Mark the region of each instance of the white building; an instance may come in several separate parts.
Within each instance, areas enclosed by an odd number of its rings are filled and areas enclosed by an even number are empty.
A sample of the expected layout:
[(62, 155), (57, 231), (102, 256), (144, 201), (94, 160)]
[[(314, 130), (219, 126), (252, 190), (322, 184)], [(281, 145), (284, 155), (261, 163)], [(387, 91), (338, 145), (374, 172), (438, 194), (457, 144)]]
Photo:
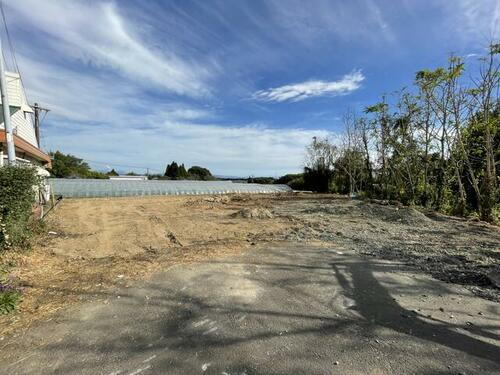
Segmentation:
[[(7, 91), (11, 116), (11, 123), (13, 128), (16, 157), (19, 161), (28, 162), (39, 166), (50, 167), (51, 161), (49, 156), (41, 150), (34, 123), (32, 116), (33, 110), (29, 105), (22, 84), (19, 73), (6, 72)], [(7, 161), (7, 150), (5, 129), (1, 99), (0, 100), (0, 166), (4, 165)]]
[(121, 175), (119, 176), (110, 176), (109, 179), (112, 180), (131, 181), (147, 181), (148, 179), (148, 177), (143, 175)]

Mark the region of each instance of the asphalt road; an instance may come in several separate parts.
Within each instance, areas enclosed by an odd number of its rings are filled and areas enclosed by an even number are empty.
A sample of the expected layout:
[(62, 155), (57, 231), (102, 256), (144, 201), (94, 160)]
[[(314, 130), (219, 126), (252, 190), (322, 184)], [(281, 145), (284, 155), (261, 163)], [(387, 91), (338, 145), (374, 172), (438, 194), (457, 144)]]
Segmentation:
[(68, 310), (50, 321), (33, 328), (21, 337), (14, 337), (1, 343), (0, 374), (223, 374), (227, 375), (282, 374), (500, 374), (500, 305), (475, 297), (461, 287), (443, 283), (406, 270), (399, 264), (360, 257), (343, 249), (285, 243), (263, 246), (240, 256), (173, 268), (144, 283), (133, 283), (123, 280), (124, 288), (99, 296), (99, 301), (89, 302)]

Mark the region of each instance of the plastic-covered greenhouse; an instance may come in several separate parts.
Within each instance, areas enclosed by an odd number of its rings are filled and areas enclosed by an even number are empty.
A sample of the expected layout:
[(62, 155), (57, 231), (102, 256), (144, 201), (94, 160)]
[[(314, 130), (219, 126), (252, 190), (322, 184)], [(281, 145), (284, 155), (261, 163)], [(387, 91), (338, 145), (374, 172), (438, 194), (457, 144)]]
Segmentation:
[(233, 193), (268, 193), (287, 192), (292, 190), (286, 185), (275, 185), (244, 183), (234, 183), (230, 181), (187, 181), (183, 180), (179, 181), (165, 180), (131, 181), (89, 179), (50, 179), (51, 186), (55, 194), (68, 198), (89, 197), (112, 197), (135, 196), (172, 195), (224, 194)]

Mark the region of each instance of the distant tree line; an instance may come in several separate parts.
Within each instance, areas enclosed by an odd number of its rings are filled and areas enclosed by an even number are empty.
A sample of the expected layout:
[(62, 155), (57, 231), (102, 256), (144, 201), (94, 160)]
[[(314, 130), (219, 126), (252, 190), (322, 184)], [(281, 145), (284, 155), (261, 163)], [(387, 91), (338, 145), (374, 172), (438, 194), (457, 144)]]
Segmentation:
[(282, 184), (289, 185), (292, 189), (297, 190), (306, 190), (306, 187), (304, 183), (304, 173), (299, 173), (297, 174), (287, 174), (278, 178), (268, 177), (250, 177), (245, 180), (249, 183), (268, 184)]
[(303, 176), (304, 188), (324, 192), (328, 191), (397, 200), (407, 204), (419, 205), (458, 215), (476, 214), (482, 219), (491, 222), (497, 220), (500, 210), (500, 166), (500, 105), (499, 94), (500, 66), (499, 62), (500, 44), (492, 44), (488, 54), (480, 59), (477, 71), (465, 73), (465, 63), (460, 57), (451, 56), (446, 67), (416, 72), (413, 89), (404, 88), (389, 97), (383, 96), (379, 102), (365, 108), (361, 116), (350, 110), (346, 111), (343, 121), (345, 128), (340, 140), (314, 138), (306, 150), (306, 163)]
[[(119, 173), (114, 168), (107, 172), (106, 173), (97, 171), (91, 169), (87, 162), (82, 159), (70, 154), (65, 154), (59, 151), (49, 152), (52, 162), (52, 167), (50, 170), (52, 176), (59, 178), (72, 178), (95, 179), (107, 179), (113, 176), (119, 176)], [(137, 176), (137, 174), (133, 172), (129, 172), (124, 175)]]
[[(82, 159), (70, 154), (65, 154), (59, 151), (49, 153), (52, 160), (51, 176), (59, 178), (83, 178), (106, 179), (112, 176), (118, 176), (119, 174), (115, 169), (111, 169), (109, 172), (105, 173), (92, 170), (88, 164)], [(193, 166), (187, 170), (184, 165), (174, 161), (167, 165), (164, 175), (153, 174), (148, 176), (151, 179), (167, 179), (180, 180), (184, 179), (197, 180), (215, 180), (215, 178), (208, 169), (198, 166)], [(133, 176), (138, 175), (133, 172), (129, 172), (124, 175)]]
[(215, 178), (208, 169), (198, 166), (193, 166), (187, 170), (183, 164), (179, 164), (174, 161), (167, 165), (164, 175), (165, 178), (176, 180), (215, 180)]

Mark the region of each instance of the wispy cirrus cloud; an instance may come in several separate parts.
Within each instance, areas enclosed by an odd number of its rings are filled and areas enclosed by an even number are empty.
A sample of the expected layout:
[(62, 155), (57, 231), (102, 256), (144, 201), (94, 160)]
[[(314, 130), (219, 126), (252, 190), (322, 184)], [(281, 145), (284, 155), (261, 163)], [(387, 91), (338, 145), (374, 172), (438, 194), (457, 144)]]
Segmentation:
[[(209, 107), (180, 102), (166, 102), (137, 94), (137, 87), (131, 82), (115, 82), (112, 77), (89, 77), (67, 68), (40, 63), (19, 54), (18, 61), (24, 68), (24, 78), (31, 83), (27, 88), (28, 97), (35, 98), (51, 110), (47, 121), (42, 122), (42, 143), (45, 150), (59, 150), (77, 155), (89, 161), (90, 165), (99, 170), (107, 165), (126, 172), (123, 165), (144, 166), (154, 173), (162, 173), (166, 162), (179, 160), (188, 165), (204, 165), (214, 173), (241, 176), (258, 175), (262, 174), (276, 176), (299, 170), (303, 167), (303, 149), (313, 136), (322, 137), (330, 135), (327, 130), (296, 128), (277, 128), (263, 122), (257, 123), (249, 121), (221, 125), (217, 123), (219, 114)], [(135, 169), (142, 174), (146, 170)]]
[(410, 0), (402, 0), (408, 14), (417, 14), (425, 12), (432, 16), (437, 11), (443, 15), (438, 22), (423, 22), (427, 30), (436, 26), (441, 34), (449, 36), (455, 40), (460, 47), (482, 47), (493, 41), (497, 40), (500, 36), (500, 2), (497, 0), (456, 0), (452, 1), (446, 0), (437, 0), (429, 4), (422, 2)]
[(207, 82), (216, 68), (207, 61), (201, 64), (183, 54), (169, 43), (163, 43), (162, 48), (152, 47), (145, 28), (131, 22), (121, 13), (117, 4), (113, 2), (62, 1), (48, 0), (42, 2), (35, 0), (25, 0), (21, 2), (8, 2), (8, 9), (12, 22), (18, 25), (26, 25), (38, 31), (44, 43), (59, 59), (98, 69), (108, 69), (145, 87), (152, 87), (176, 94), (191, 97), (200, 97), (210, 93), (210, 88)]
[(343, 76), (340, 80), (334, 81), (311, 80), (300, 83), (292, 84), (270, 89), (257, 91), (253, 96), (254, 99), (271, 102), (283, 102), (288, 101), (295, 102), (307, 99), (313, 97), (343, 95), (354, 91), (360, 88), (362, 82), (365, 78), (361, 71), (357, 70)]
[(500, 37), (500, 3), (495, 0), (485, 0), (481, 1), (471, 0), (459, 0), (452, 3), (447, 2), (448, 10), (454, 18), (453, 22), (459, 25), (462, 32), (458, 33), (460, 37), (475, 40), (482, 39), (485, 44)]

